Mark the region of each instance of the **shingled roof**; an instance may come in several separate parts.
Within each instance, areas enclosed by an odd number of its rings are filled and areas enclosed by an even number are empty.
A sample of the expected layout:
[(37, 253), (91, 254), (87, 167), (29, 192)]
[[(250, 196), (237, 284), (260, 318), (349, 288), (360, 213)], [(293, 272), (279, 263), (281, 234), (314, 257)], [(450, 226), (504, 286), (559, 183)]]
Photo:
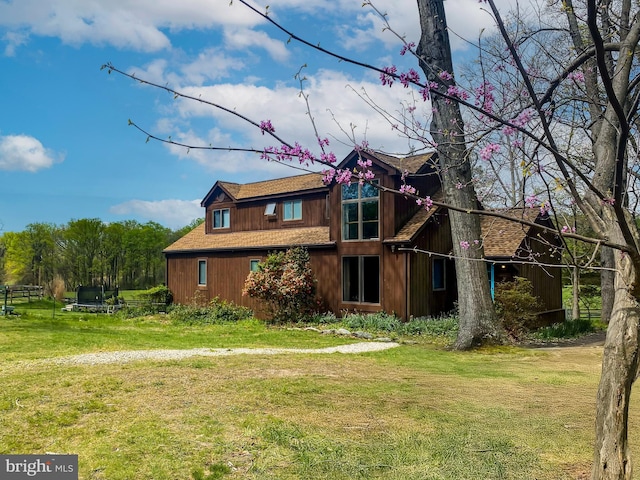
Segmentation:
[[(515, 254), (525, 238), (533, 227), (503, 218), (482, 215), (481, 219), (481, 227), (485, 256), (490, 257), (510, 257)], [(519, 209), (500, 210), (499, 212), (512, 218), (525, 220), (530, 222), (543, 221), (548, 219), (548, 217), (541, 216), (539, 208), (525, 208)]]
[(209, 234), (205, 234), (205, 227), (203, 223), (165, 249), (163, 253), (176, 253), (198, 251), (230, 250), (239, 249), (257, 249), (284, 248), (292, 246), (330, 246), (335, 244), (330, 240), (329, 227), (313, 227), (280, 229)]
[(400, 172), (404, 172), (406, 171), (410, 174), (416, 173), (430, 160), (433, 155), (433, 152), (403, 157), (402, 158), (388, 155), (373, 151), (372, 156), (396, 169)]
[(218, 185), (222, 187), (236, 200), (244, 200), (283, 194), (290, 193), (297, 193), (312, 190), (321, 189), (326, 187), (323, 182), (321, 173), (311, 173), (302, 175), (244, 184), (220, 181)]

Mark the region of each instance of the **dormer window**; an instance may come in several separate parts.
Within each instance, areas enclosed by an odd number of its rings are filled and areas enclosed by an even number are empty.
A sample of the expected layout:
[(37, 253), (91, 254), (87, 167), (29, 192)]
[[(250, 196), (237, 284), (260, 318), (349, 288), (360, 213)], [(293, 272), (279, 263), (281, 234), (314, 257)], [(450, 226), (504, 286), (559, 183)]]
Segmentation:
[(268, 203), (265, 208), (264, 215), (267, 216), (275, 216), (276, 214), (276, 203)]
[(230, 209), (217, 209), (212, 211), (212, 223), (213, 229), (230, 228)]
[(287, 221), (296, 220), (302, 220), (302, 200), (297, 200), (287, 201), (283, 202), (283, 220)]

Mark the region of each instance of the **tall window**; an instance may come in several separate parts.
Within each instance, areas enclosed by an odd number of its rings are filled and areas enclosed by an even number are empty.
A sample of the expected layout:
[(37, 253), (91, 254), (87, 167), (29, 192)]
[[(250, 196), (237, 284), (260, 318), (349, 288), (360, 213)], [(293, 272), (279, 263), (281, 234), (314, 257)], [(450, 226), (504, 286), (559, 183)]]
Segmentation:
[(230, 209), (218, 209), (212, 211), (212, 224), (214, 229), (223, 228), (230, 228)]
[(251, 259), (250, 262), (250, 271), (253, 272), (258, 270), (258, 268), (260, 261), (259, 259)]
[(374, 304), (380, 303), (380, 265), (378, 256), (346, 256), (342, 258), (343, 302), (375, 303)]
[[(375, 239), (379, 238), (379, 190), (374, 186), (367, 183), (361, 185), (357, 183), (342, 186), (342, 236), (343, 240), (356, 240)], [(372, 181), (377, 184), (378, 180)]]
[(288, 220), (298, 220), (302, 219), (302, 200), (293, 200), (291, 201), (287, 201), (283, 202), (283, 220), (287, 221)]
[(205, 260), (198, 260), (198, 285), (201, 286), (205, 286), (207, 283), (207, 261)]

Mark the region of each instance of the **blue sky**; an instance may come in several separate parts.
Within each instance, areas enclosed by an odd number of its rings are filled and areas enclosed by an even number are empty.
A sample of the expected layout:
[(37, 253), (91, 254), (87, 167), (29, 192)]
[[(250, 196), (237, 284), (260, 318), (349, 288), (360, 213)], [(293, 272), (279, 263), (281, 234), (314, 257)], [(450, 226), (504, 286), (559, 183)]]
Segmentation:
[[(274, 142), (240, 121), (202, 104), (177, 99), (157, 89), (142, 86), (124, 77), (99, 70), (107, 62), (143, 78), (222, 104), (258, 121), (269, 119), (281, 137), (315, 148), (315, 137), (294, 76), (305, 63), (305, 87), (319, 134), (331, 138), (331, 148), (340, 159), (350, 151), (350, 131), (358, 142), (366, 138), (372, 147), (400, 154), (408, 150), (407, 141), (393, 132), (389, 122), (362, 99), (364, 91), (379, 108), (392, 113), (411, 100), (409, 89), (383, 87), (375, 74), (329, 59), (293, 42), (239, 2), (226, 0), (55, 0), (0, 0), (0, 232), (23, 230), (31, 222), (62, 224), (78, 218), (99, 218), (106, 222), (127, 220), (154, 221), (176, 230), (204, 214), (199, 204), (216, 180), (251, 182), (300, 173), (290, 168), (260, 160), (258, 155), (223, 152), (188, 151), (151, 141), (127, 123), (129, 119), (154, 134), (190, 144), (263, 148)], [(399, 56), (401, 42), (383, 27), (375, 13), (360, 0), (272, 0), (269, 15), (299, 35), (326, 48), (381, 67), (396, 64), (415, 67), (413, 59)], [(477, 0), (450, 0), (445, 3), (451, 29), (472, 41), (492, 21)], [(373, 3), (379, 10), (387, 12), (393, 29), (410, 41), (418, 41), (419, 25), (415, 0), (381, 0)], [(454, 36), (455, 51), (464, 52), (464, 44)]]

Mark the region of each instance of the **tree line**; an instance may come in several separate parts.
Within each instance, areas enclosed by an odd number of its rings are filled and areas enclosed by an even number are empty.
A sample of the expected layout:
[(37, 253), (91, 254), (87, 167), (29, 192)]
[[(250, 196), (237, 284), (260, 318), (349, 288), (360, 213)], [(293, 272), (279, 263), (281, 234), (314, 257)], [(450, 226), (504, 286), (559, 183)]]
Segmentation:
[(48, 295), (54, 291), (53, 285), (63, 283), (66, 291), (73, 290), (79, 285), (91, 286), (102, 285), (108, 288), (135, 289), (145, 289), (165, 282), (165, 260), (161, 251), (203, 221), (199, 219), (184, 227), (174, 231), (155, 222), (141, 223), (135, 220), (107, 223), (97, 218), (72, 220), (62, 226), (49, 223), (31, 223), (21, 232), (6, 232), (0, 235), (0, 284), (43, 285)]

